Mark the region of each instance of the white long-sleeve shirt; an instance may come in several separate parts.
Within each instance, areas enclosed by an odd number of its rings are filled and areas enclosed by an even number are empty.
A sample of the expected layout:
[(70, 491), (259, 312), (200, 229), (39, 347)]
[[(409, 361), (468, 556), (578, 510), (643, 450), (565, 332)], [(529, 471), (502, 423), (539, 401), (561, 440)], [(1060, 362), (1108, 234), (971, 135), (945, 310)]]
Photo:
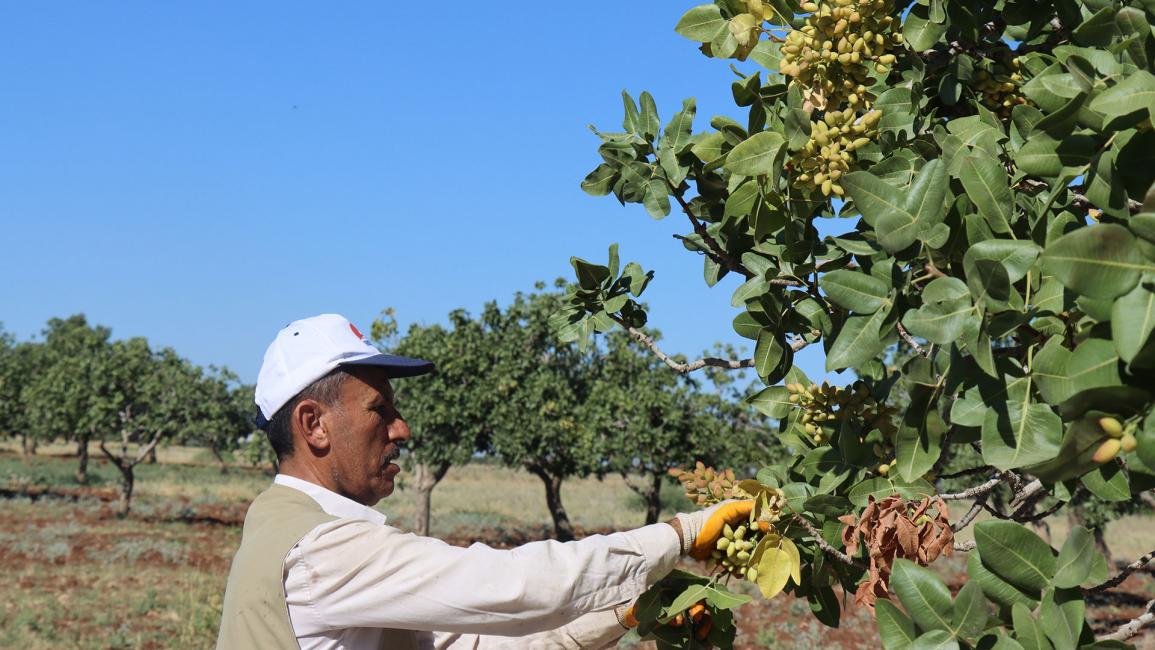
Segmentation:
[(680, 553), (679, 539), (672, 527), (663, 524), (566, 543), (541, 541), (502, 551), (477, 543), (465, 549), (386, 526), (385, 515), (317, 485), (280, 474), (274, 482), (308, 494), (336, 520), (319, 525), (304, 536), (285, 558), (285, 587), (290, 619), (302, 650), (378, 649), (383, 628), (417, 630), (420, 647), (441, 649), (550, 648), (600, 648), (616, 640), (623, 632), (611, 608), (632, 599), (672, 569)]

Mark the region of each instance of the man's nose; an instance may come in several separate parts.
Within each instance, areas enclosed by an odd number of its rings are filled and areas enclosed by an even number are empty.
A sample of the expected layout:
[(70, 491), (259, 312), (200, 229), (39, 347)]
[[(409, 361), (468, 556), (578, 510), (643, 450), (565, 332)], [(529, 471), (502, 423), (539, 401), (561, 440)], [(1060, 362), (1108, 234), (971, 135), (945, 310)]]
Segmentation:
[(410, 431), (408, 426), (404, 419), (399, 414), (398, 417), (394, 419), (389, 428), (389, 439), (392, 441), (405, 441), (410, 439)]

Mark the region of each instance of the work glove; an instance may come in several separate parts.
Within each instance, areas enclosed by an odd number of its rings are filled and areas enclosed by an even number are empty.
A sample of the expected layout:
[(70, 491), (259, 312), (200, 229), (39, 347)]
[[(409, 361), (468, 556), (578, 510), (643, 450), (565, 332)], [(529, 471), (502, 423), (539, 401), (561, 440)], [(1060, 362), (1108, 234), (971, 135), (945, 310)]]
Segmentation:
[(682, 553), (701, 561), (706, 560), (715, 548), (726, 524), (733, 526), (747, 521), (754, 506), (752, 498), (745, 500), (727, 500), (703, 510), (692, 513), (678, 513), (675, 517), (682, 529)]

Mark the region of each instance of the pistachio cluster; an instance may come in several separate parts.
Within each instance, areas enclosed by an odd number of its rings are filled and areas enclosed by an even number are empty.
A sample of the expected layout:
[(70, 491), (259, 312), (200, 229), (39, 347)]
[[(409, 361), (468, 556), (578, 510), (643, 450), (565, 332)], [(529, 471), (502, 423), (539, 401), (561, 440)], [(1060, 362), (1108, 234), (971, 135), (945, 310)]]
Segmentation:
[(871, 68), (878, 74), (887, 74), (896, 57), (891, 51), (903, 42), (901, 33), (892, 30), (897, 24), (893, 0), (833, 0), (833, 2), (803, 2), (801, 9), (809, 14), (802, 28), (789, 31), (782, 47), (780, 71), (802, 85), (808, 91), (816, 108), (847, 105), (856, 109), (868, 109), (875, 98), (869, 91)]
[(697, 460), (694, 470), (684, 470), (677, 468), (670, 469), (669, 474), (677, 479), (682, 485), (688, 498), (696, 504), (703, 507), (711, 505), (732, 497), (732, 491), (737, 482), (733, 470), (718, 471)]
[(824, 196), (836, 195), (840, 197), (846, 194), (840, 183), (841, 177), (855, 167), (854, 151), (868, 144), (876, 133), (881, 114), (879, 110), (871, 110), (859, 117), (851, 107), (841, 111), (827, 111), (823, 119), (811, 123), (811, 135), (806, 144), (792, 156), (791, 166), (798, 172), (793, 179), (796, 186), (820, 190)]
[(1098, 463), (1106, 463), (1112, 461), (1122, 452), (1130, 453), (1138, 447), (1138, 442), (1134, 434), (1137, 427), (1133, 422), (1125, 426), (1114, 417), (1104, 417), (1099, 419), (1098, 423), (1103, 432), (1109, 437), (1099, 445), (1091, 459)]
[(757, 517), (752, 510), (750, 521), (735, 528), (727, 524), (723, 527), (722, 536), (716, 541), (716, 549), (711, 552), (711, 557), (722, 572), (729, 573), (736, 577), (756, 582), (758, 575), (757, 568), (751, 563), (755, 549), (767, 534), (776, 534), (774, 524), (780, 519), (781, 511), (785, 504), (785, 496), (781, 490), (774, 489), (765, 496), (767, 500)]
[(1012, 110), (1016, 105), (1028, 103), (1026, 99), (1018, 93), (1024, 78), (1019, 71), (1020, 65), (1018, 57), (1007, 57), (1005, 62), (997, 60), (991, 64), (989, 69), (980, 68), (974, 72), (971, 83), (972, 89), (981, 94), (984, 105), (1004, 119), (1009, 119)]
[(862, 419), (864, 431), (878, 429), (886, 439), (892, 438), (897, 429), (892, 420), (898, 409), (876, 401), (863, 381), (857, 381), (846, 387), (831, 386), (827, 381), (821, 385), (811, 384), (807, 387), (797, 383), (786, 384), (790, 395), (789, 400), (803, 410), (798, 422), (816, 444), (825, 444), (829, 438), (828, 428), (833, 429), (836, 424), (851, 418)]

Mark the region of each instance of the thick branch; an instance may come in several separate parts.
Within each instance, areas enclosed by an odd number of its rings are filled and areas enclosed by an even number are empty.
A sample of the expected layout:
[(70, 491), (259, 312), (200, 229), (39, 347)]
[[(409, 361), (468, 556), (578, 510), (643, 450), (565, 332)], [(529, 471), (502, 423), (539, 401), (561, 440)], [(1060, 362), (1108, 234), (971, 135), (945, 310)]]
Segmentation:
[(962, 518), (952, 525), (952, 531), (956, 533), (965, 528), (973, 521), (982, 510), (984, 506), (989, 493), (981, 496), (973, 503), (971, 509)]
[(835, 548), (826, 542), (819, 531), (806, 519), (796, 514), (791, 518), (802, 525), (815, 539), (819, 547), (828, 555), (847, 565), (862, 568), (866, 568), (863, 564), (845, 553)]
[(700, 236), (707, 247), (706, 254), (710, 256), (712, 260), (730, 271), (736, 272), (748, 278), (752, 278), (754, 273), (747, 269), (739, 262), (731, 257), (708, 232), (706, 226), (696, 218), (690, 209), (688, 204), (678, 192), (674, 192), (673, 195), (691, 222), (695, 232)]
[(1108, 590), (1117, 586), (1126, 580), (1131, 574), (1145, 566), (1155, 559), (1155, 549), (1142, 556), (1134, 562), (1123, 568), (1118, 575), (1097, 586), (1091, 587), (1084, 590), (1084, 594), (1093, 594)]
[(1143, 627), (1155, 621), (1155, 598), (1147, 603), (1144, 609), (1144, 613), (1119, 628), (1115, 632), (1097, 638), (1098, 641), (1113, 640), (1124, 641), (1135, 635)]
[(971, 541), (959, 543), (960, 542), (956, 542), (953, 547), (955, 551), (962, 552), (967, 552), (971, 551), (975, 549), (977, 545), (975, 541), (971, 539)]
[[(754, 359), (733, 360), (708, 357), (687, 363), (679, 363), (661, 350), (653, 339), (640, 330), (629, 325), (617, 315), (609, 314), (611, 318), (627, 331), (630, 336), (650, 349), (659, 359), (676, 372), (684, 374), (709, 366), (732, 370), (754, 367)], [(809, 344), (803, 339), (799, 339), (791, 344), (791, 349), (796, 352)]]

